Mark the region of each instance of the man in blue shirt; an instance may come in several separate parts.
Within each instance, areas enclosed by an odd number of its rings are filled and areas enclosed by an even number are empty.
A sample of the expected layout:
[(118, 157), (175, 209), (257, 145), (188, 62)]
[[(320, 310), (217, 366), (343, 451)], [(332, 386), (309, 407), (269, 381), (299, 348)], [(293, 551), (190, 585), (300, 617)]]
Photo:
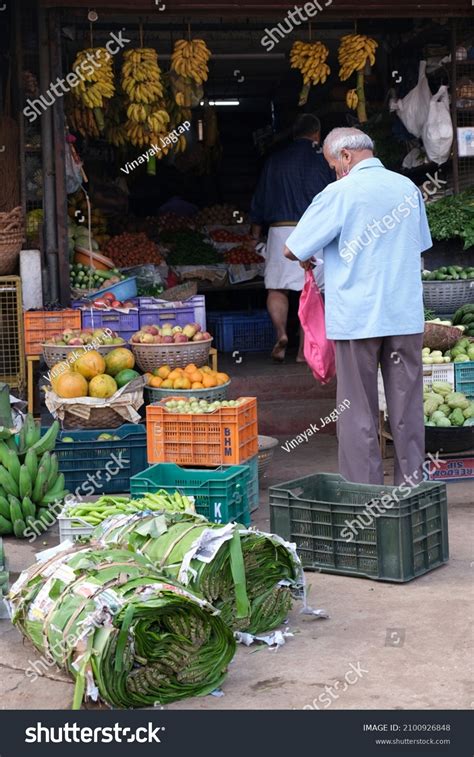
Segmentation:
[[(269, 225), (265, 264), (265, 286), (268, 291), (267, 307), (277, 333), (277, 342), (272, 353), (273, 359), (280, 361), (284, 360), (287, 343), (287, 323), (289, 303), (288, 291), (301, 291), (304, 283), (304, 272), (284, 257), (285, 242), (315, 195), (324, 189), (335, 177), (324, 158), (319, 147), (320, 135), (320, 123), (318, 118), (311, 114), (301, 114), (293, 127), (294, 142), (289, 146), (272, 155), (266, 162), (251, 204), (252, 232), (254, 238), (259, 239), (264, 225)], [(302, 333), (301, 334), (297, 361), (304, 362)]]
[(324, 143), (324, 154), (330, 166), (335, 169), (338, 181), (328, 186), (316, 197), (287, 241), (285, 256), (291, 260), (299, 260), (307, 269), (316, 251), (324, 247), (326, 325), (327, 337), (336, 341), (337, 405), (347, 398), (350, 402), (350, 411), (342, 413), (338, 420), (339, 470), (348, 480), (361, 483), (383, 484), (383, 468), (378, 440), (378, 408), (377, 371), (380, 363), (395, 454), (394, 469), (395, 484), (412, 480), (410, 486), (420, 482), (425, 450), (422, 387), (422, 350), (424, 321), (421, 275), (421, 253), (433, 246), (421, 193), (409, 179), (386, 169), (373, 154), (373, 141), (359, 129), (339, 128), (329, 134)]

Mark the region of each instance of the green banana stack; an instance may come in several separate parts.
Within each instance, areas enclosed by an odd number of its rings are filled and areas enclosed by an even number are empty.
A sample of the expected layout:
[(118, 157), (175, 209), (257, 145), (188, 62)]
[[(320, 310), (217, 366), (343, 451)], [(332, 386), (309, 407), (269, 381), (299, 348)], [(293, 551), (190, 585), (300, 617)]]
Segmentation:
[[(64, 513), (67, 517), (78, 518), (92, 526), (96, 526), (106, 519), (114, 516), (129, 515), (142, 511), (194, 513), (194, 500), (179, 493), (178, 491), (171, 493), (164, 490), (153, 494), (149, 493), (139, 500), (132, 500), (128, 497), (105, 495), (99, 498), (95, 502), (71, 504)], [(73, 520), (70, 525), (81, 525), (81, 523)]]
[(58, 458), (53, 452), (60, 427), (58, 421), (54, 422), (45, 434), (41, 437), (41, 426), (36, 423), (32, 415), (28, 414), (19, 435), (18, 443), (13, 436), (5, 440), (0, 440), (0, 535), (14, 534), (18, 539), (27, 536), (27, 528), (34, 525), (36, 532), (46, 530), (51, 523), (49, 506), (63, 499), (66, 495), (64, 474), (59, 473)]

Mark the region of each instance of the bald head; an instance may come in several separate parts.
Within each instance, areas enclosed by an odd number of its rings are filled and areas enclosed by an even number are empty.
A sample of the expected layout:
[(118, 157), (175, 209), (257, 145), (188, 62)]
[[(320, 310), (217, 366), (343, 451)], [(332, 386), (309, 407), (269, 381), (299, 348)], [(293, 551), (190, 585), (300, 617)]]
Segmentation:
[(374, 144), (371, 138), (365, 133), (359, 129), (346, 127), (334, 128), (327, 136), (324, 142), (323, 148), (324, 156), (329, 164), (336, 172), (337, 178), (339, 179), (348, 174), (352, 168), (360, 161), (373, 157)]

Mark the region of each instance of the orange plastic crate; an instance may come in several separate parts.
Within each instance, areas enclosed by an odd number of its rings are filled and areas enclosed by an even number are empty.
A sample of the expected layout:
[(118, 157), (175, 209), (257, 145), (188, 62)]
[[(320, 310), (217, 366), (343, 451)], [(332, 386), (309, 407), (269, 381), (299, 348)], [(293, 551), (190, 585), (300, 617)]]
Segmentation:
[(51, 337), (61, 332), (65, 328), (81, 329), (81, 311), (73, 309), (59, 311), (36, 311), (24, 313), (25, 351), (26, 355), (38, 355), (42, 353), (42, 343)]
[(146, 410), (147, 420), (147, 454), (149, 463), (173, 462), (179, 465), (208, 466), (243, 463), (258, 453), (257, 399), (251, 397), (237, 407), (225, 407), (205, 415), (181, 414), (165, 411), (164, 402), (154, 405), (149, 405)]

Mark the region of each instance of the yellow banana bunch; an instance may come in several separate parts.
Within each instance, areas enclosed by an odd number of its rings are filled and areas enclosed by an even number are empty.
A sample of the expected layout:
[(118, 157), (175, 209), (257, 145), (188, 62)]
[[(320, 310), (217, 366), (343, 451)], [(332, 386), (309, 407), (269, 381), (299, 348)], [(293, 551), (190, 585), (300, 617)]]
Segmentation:
[(171, 60), (171, 70), (179, 75), (193, 80), (200, 85), (207, 81), (208, 75), (208, 63), (211, 53), (203, 39), (196, 39), (190, 41), (182, 40), (178, 40), (175, 44)]
[(72, 96), (68, 96), (66, 103), (66, 112), (68, 124), (71, 130), (80, 133), (83, 137), (90, 136), (88, 137), (100, 138), (100, 132), (93, 110), (89, 108), (81, 101), (78, 102), (75, 97), (73, 101)]
[(170, 121), (170, 117), (166, 110), (160, 109), (161, 110), (156, 110), (151, 113), (150, 114), (147, 119), (147, 124), (151, 131), (155, 133), (159, 133), (164, 132), (168, 129)]
[(126, 113), (128, 118), (132, 121), (137, 123), (146, 122), (148, 115), (148, 109), (145, 105), (137, 103), (130, 103), (127, 107)]
[(353, 34), (342, 36), (340, 43), (338, 54), (338, 58), (340, 66), (339, 76), (342, 82), (349, 78), (354, 71), (359, 71), (363, 70), (367, 62), (374, 66), (375, 60), (375, 54), (378, 44), (375, 40), (365, 35)]
[(125, 145), (127, 140), (127, 135), (126, 131), (124, 127), (120, 125), (110, 125), (106, 127), (105, 137), (107, 141), (111, 144), (117, 147)]
[(293, 45), (290, 56), (291, 67), (299, 69), (303, 77), (303, 83), (306, 85), (315, 85), (319, 83), (324, 84), (330, 73), (330, 68), (325, 62), (328, 56), (329, 52), (328, 48), (321, 42), (308, 42), (296, 41)]
[(161, 72), (158, 62), (158, 57), (156, 51), (150, 48), (137, 48), (139, 49), (129, 50), (124, 53), (124, 63), (122, 67), (122, 88), (129, 98), (131, 102), (145, 104), (153, 103), (157, 99), (163, 96), (163, 86), (161, 80)]
[(79, 52), (73, 64), (73, 71), (80, 70), (79, 83), (72, 90), (73, 95), (82, 101), (87, 108), (103, 107), (106, 100), (112, 98), (115, 92), (112, 57), (105, 48), (89, 48)]
[(150, 144), (150, 134), (143, 124), (138, 124), (128, 119), (125, 125), (125, 132), (127, 140), (137, 147), (143, 148), (145, 146)]
[(359, 98), (356, 89), (349, 89), (346, 95), (346, 103), (347, 107), (353, 110), (356, 110), (359, 102)]

